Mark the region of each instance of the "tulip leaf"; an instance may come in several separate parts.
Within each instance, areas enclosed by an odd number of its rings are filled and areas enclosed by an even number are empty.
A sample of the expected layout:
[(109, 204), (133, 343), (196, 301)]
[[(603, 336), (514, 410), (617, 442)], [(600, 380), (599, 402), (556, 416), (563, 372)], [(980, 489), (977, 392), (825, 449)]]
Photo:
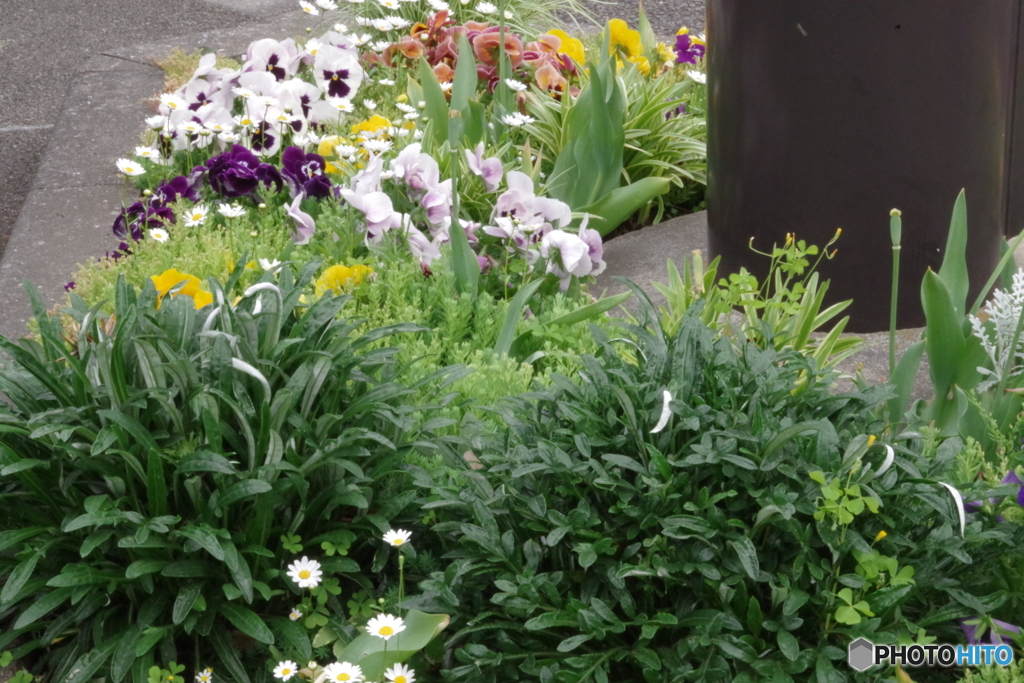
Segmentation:
[(342, 649), (339, 643), (334, 654), (337, 660), (358, 664), (362, 669), (365, 680), (383, 680), (385, 669), (406, 660), (425, 647), (437, 635), (448, 626), (450, 618), (444, 614), (428, 614), (414, 610), (410, 610), (404, 615), (405, 629), (387, 641), (382, 638), (363, 632)]
[(626, 220), (631, 215), (656, 197), (668, 191), (671, 186), (671, 179), (656, 177), (648, 177), (637, 181), (629, 185), (617, 188), (593, 203), (578, 210), (592, 215), (587, 226), (600, 233), (604, 237)]
[(539, 279), (522, 287), (509, 303), (503, 323), (494, 347), (495, 354), (508, 354), (515, 338), (516, 328), (521, 318), (523, 309), (527, 301), (543, 283), (543, 279)]
[(260, 617), (249, 609), (231, 602), (224, 602), (219, 607), (219, 612), (233, 625), (241, 631), (258, 641), (265, 644), (272, 645), (275, 641), (273, 634)]
[(425, 142), (432, 143), (431, 150), (437, 150), (447, 140), (449, 121), (449, 107), (443, 91), (426, 59), (421, 59), (419, 64), (420, 78), (426, 117), (430, 120), (429, 134), (424, 138)]
[(926, 342), (920, 340), (908, 348), (898, 362), (889, 382), (896, 388), (896, 396), (888, 401), (889, 419), (891, 423), (896, 424), (908, 407), (920, 364), (926, 348)]
[(922, 301), (927, 323), (925, 335), (931, 375), (937, 402), (946, 397), (956, 377), (957, 369), (964, 354), (966, 344), (960, 323), (963, 314), (957, 312), (952, 296), (943, 279), (929, 269), (926, 273), (922, 282), (921, 291)]
[[(449, 235), (452, 257), (452, 268), (455, 278), (457, 287), (460, 292), (469, 294), (474, 298), (476, 297), (480, 274), (480, 265), (475, 254), (469, 244), (468, 238), (457, 216), (457, 199), (453, 206), (453, 215)], [(453, 181), (453, 191), (457, 190)]]
[[(475, 95), (478, 78), (473, 50), (464, 32), (459, 38), (458, 57), (451, 93), (450, 110), (455, 111), (463, 111), (467, 106), (469, 102)], [(453, 146), (457, 140), (452, 140)]]
[(965, 193), (962, 189), (954, 205), (943, 261), (938, 274), (947, 287), (954, 307), (960, 317), (964, 315), (969, 284), (966, 260), (967, 226), (967, 215)]

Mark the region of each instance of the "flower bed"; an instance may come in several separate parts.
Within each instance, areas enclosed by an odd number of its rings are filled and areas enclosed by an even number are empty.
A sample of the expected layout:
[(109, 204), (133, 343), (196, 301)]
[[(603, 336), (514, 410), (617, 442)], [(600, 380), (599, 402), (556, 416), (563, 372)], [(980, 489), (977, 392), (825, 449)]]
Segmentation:
[[(606, 316), (625, 296), (594, 300), (587, 285), (604, 268), (602, 239), (624, 223), (664, 214), (666, 192), (703, 181), (703, 43), (682, 30), (672, 44), (659, 44), (642, 16), (637, 30), (612, 21), (596, 44), (556, 31), (530, 32), (545, 4), (354, 3), (362, 9), (355, 29), (332, 27), (301, 45), (295, 41), (256, 41), (237, 72), (204, 57), (191, 80), (161, 97), (150, 143), (119, 163), (126, 199), (113, 229), (121, 244), (69, 282), (67, 307), (51, 317), (37, 299), (35, 336), (18, 344), (0, 339), (15, 363), (0, 369), (0, 644), (56, 681), (829, 681), (860, 679), (844, 665), (846, 645), (860, 636), (879, 643), (1005, 641), (1020, 603), (1019, 288), (997, 298), (991, 321), (964, 322), (966, 290), (956, 269), (928, 278), (923, 291), (940, 304), (928, 353), (955, 361), (963, 386), (980, 386), (954, 410), (948, 367), (932, 371), (942, 397), (910, 410), (888, 384), (836, 395), (832, 368), (856, 344), (840, 338), (843, 305), (822, 307), (827, 283), (820, 283), (810, 259), (831, 254), (792, 238), (770, 252), (772, 275), (721, 274), (697, 254), (661, 288), (668, 303), (659, 312), (635, 286), (636, 317), (617, 321)], [(965, 382), (973, 363), (987, 364), (988, 381)], [(301, 4), (306, 13), (335, 11), (332, 0)], [(812, 339), (811, 331), (832, 323), (831, 333)]]

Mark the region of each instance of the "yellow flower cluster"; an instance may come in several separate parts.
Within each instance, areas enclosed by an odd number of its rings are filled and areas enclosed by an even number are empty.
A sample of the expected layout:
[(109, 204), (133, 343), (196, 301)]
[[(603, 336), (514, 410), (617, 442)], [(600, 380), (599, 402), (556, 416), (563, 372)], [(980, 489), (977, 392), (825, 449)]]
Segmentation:
[(315, 290), (318, 298), (330, 292), (336, 295), (340, 295), (350, 292), (363, 281), (370, 278), (374, 271), (371, 267), (359, 264), (353, 266), (339, 265), (328, 267), (315, 283)]
[(172, 296), (184, 295), (192, 298), (196, 309), (199, 309), (213, 302), (213, 295), (209, 292), (202, 290), (199, 278), (189, 274), (181, 273), (173, 268), (165, 271), (159, 276), (150, 276), (158, 293), (157, 309), (159, 309), (164, 296), (176, 287), (183, 284)]
[[(639, 31), (630, 29), (627, 23), (620, 19), (611, 19), (609, 23), (611, 55), (616, 53), (620, 69), (623, 65), (622, 58), (636, 65), (638, 70), (645, 76), (650, 75), (653, 67), (645, 53), (645, 47)], [(656, 47), (656, 54), (655, 75), (660, 75), (674, 66), (676, 56), (674, 51), (663, 42), (659, 42)]]
[(570, 36), (560, 29), (554, 29), (546, 32), (549, 35), (555, 36), (561, 40), (561, 44), (557, 51), (561, 54), (564, 54), (571, 58), (576, 65), (583, 65), (585, 61), (585, 49), (583, 43), (578, 39)]

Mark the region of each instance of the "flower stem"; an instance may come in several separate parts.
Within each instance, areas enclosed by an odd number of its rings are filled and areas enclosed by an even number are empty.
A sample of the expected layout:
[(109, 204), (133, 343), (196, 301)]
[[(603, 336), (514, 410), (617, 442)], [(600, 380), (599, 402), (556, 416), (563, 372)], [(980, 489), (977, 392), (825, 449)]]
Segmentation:
[(405, 558), (399, 550), (398, 565), (399, 563), (399, 607), (398, 605), (399, 616), (402, 617), (402, 604), (404, 601), (404, 562)]
[(895, 367), (895, 351), (896, 343), (895, 339), (897, 320), (897, 307), (902, 228), (901, 223), (901, 212), (897, 209), (893, 209), (890, 214), (890, 230), (892, 245), (892, 273), (889, 341), (889, 378), (891, 382)]

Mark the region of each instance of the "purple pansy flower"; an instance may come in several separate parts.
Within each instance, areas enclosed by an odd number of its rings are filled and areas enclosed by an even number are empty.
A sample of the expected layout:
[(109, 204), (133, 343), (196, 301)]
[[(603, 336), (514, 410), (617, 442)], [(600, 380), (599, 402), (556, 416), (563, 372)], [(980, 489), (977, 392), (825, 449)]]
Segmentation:
[(696, 64), (705, 54), (705, 46), (702, 42), (694, 41), (688, 33), (677, 35), (675, 49), (677, 59), (677, 63), (683, 63)]
[(262, 183), (269, 188), (273, 185), (278, 192), (283, 188), (283, 178), (274, 166), (260, 161), (251, 151), (240, 145), (234, 145), (230, 150), (207, 161), (206, 166), (209, 182), (215, 191), (227, 198), (236, 198), (252, 194)]
[(308, 196), (318, 199), (322, 199), (331, 195), (332, 187), (331, 182), (324, 173), (325, 165), (323, 157), (314, 153), (306, 153), (300, 147), (291, 146), (286, 148), (282, 156), (282, 174), (293, 196), (303, 192)]

